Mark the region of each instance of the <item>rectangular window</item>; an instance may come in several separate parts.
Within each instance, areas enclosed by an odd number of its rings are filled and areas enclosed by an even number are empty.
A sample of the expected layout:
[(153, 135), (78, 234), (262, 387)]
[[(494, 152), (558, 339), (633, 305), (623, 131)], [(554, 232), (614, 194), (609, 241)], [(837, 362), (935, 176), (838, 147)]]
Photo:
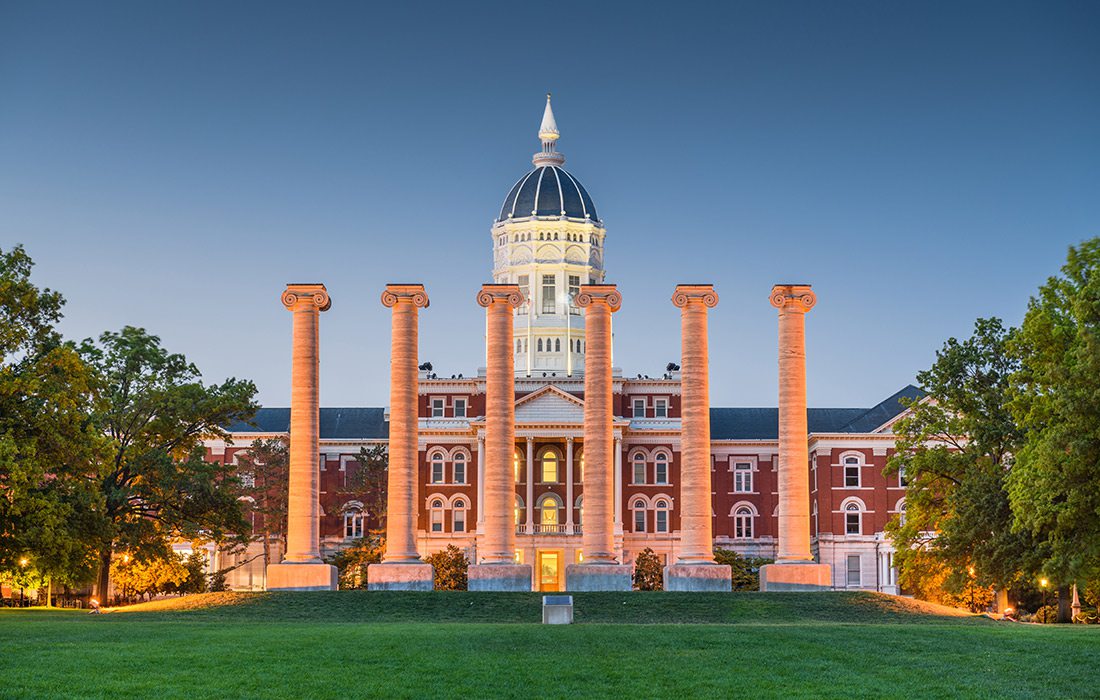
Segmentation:
[(752, 493), (752, 478), (751, 463), (740, 462), (735, 464), (734, 473), (734, 491), (738, 493)]
[(432, 483), (438, 484), (439, 483), (444, 483), (444, 461), (440, 458), (432, 461), (431, 466), (432, 469), (431, 476)]
[(542, 314), (552, 314), (556, 312), (556, 275), (542, 275)]
[(459, 418), (463, 418), (467, 416), (466, 403), (466, 398), (457, 398), (453, 400), (454, 413), (454, 417)]
[(444, 511), (440, 508), (432, 509), (431, 514), (431, 532), (443, 532), (443, 525)]
[(656, 511), (656, 532), (661, 533), (668, 533), (668, 511), (660, 509)]
[(668, 483), (668, 462), (660, 458), (660, 455), (655, 463), (655, 483), (664, 485)]
[(847, 558), (847, 570), (846, 585), (849, 587), (861, 587), (861, 557), (858, 555), (849, 555)]
[(326, 457), (324, 453), (319, 453), (318, 457), (319, 463), (318, 461), (320, 471), (326, 471)]
[(465, 509), (457, 509), (454, 511), (453, 526), (453, 532), (459, 533), (460, 532), (465, 532)]
[(445, 398), (433, 398), (431, 401), (431, 417), (444, 417), (445, 409)]
[(646, 511), (640, 509), (634, 511), (634, 532), (645, 532), (646, 518)]
[(906, 476), (904, 467), (899, 467), (898, 474), (898, 483), (899, 487), (907, 487), (908, 483), (908, 480)]
[(580, 315), (580, 309), (576, 304), (576, 298), (580, 291), (580, 276), (576, 275), (568, 275), (568, 282), (569, 308), (569, 313), (575, 315)]
[(811, 469), (812, 477), (812, 488), (815, 493), (818, 489), (818, 474), (817, 470), (816, 465)]
[(852, 512), (850, 511), (845, 513), (846, 530), (846, 534), (853, 534), (857, 535), (861, 534), (861, 516), (859, 512)]
[(521, 293), (523, 297), (523, 301), (519, 308), (522, 312), (526, 311), (529, 300), (530, 292), (530, 288), (529, 275), (519, 275), (517, 279), (517, 283), (520, 288)]
[(462, 484), (466, 483), (465, 476), (465, 460), (458, 457), (456, 457), (453, 466), (453, 471), (454, 483), (458, 484)]
[(858, 458), (852, 457), (847, 457), (844, 461), (844, 471), (845, 487), (850, 488), (858, 488), (860, 485), (860, 467)]
[(645, 411), (646, 401), (642, 398), (635, 398), (633, 401), (633, 410), (632, 415), (636, 418), (645, 418)]
[(654, 413), (657, 418), (668, 418), (668, 403), (667, 399), (655, 399), (655, 408)]
[(633, 461), (633, 484), (646, 484), (646, 463), (643, 458)]

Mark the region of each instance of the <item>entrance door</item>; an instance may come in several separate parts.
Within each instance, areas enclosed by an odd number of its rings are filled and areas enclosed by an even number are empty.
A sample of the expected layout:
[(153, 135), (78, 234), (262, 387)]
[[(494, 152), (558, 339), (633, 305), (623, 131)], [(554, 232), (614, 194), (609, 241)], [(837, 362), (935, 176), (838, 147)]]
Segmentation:
[(561, 553), (556, 551), (538, 551), (539, 591), (552, 592), (559, 591), (561, 587), (559, 583), (559, 579), (561, 558)]

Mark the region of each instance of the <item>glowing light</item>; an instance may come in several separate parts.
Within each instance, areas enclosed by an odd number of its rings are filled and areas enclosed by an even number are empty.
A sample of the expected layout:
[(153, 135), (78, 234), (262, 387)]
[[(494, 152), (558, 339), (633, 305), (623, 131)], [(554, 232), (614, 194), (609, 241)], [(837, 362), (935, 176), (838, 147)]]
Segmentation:
[(29, 565), (29, 561), (26, 557), (19, 559), (19, 563), (21, 567), (25, 567)]
[(1044, 587), (1048, 586), (1049, 581), (1045, 578), (1040, 579), (1040, 584), (1043, 588)]

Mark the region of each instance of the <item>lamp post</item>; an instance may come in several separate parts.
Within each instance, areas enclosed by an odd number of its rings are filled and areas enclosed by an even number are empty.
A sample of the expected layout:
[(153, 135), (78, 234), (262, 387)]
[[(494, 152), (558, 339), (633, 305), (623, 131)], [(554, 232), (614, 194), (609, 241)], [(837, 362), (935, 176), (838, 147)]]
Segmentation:
[(20, 558), (19, 564), (23, 571), (20, 583), (20, 607), (26, 607), (25, 594), (25, 574), (29, 561), (26, 557)]
[(1043, 606), (1044, 608), (1048, 606), (1048, 588), (1049, 582), (1047, 578), (1041, 578), (1040, 585), (1043, 591)]

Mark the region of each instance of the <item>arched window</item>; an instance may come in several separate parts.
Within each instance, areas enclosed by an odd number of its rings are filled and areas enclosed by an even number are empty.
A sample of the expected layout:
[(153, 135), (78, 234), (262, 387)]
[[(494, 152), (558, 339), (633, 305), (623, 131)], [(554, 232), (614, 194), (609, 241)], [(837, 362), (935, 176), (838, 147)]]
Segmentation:
[(846, 488), (859, 488), (861, 484), (860, 476), (862, 460), (856, 456), (848, 456), (843, 459), (844, 471), (844, 484)]
[(452, 532), (458, 533), (465, 532), (466, 514), (466, 502), (461, 499), (453, 501), (452, 522)]
[(558, 457), (555, 451), (551, 449), (547, 449), (542, 452), (540, 460), (541, 464), (541, 479), (542, 483), (558, 483)]
[(896, 503), (895, 510), (897, 511), (899, 520), (899, 525), (904, 525), (906, 521), (906, 506), (905, 499), (903, 498)]
[(814, 536), (819, 536), (819, 527), (818, 504), (816, 500), (812, 503), (812, 510), (813, 532)]
[(552, 494), (547, 494), (540, 499), (539, 504), (539, 521), (542, 526), (554, 526), (558, 525), (560, 521), (559, 514), (560, 502), (556, 496)]
[(515, 498), (514, 518), (516, 526), (521, 525), (525, 508), (523, 498), (517, 494)]
[(644, 500), (638, 499), (640, 500), (635, 500), (632, 506), (634, 521), (634, 532), (646, 532), (646, 504)]
[(576, 526), (580, 526), (583, 521), (583, 495), (576, 497), (575, 505), (576, 509), (575, 524)]
[(734, 522), (734, 539), (749, 539), (753, 538), (753, 512), (748, 506), (742, 506), (735, 509)]
[(453, 483), (460, 484), (466, 483), (466, 455), (460, 452), (454, 455), (453, 460)]
[(361, 508), (357, 507), (352, 507), (344, 510), (344, 537), (350, 539), (363, 537), (365, 516)]
[(435, 452), (431, 458), (431, 483), (436, 484), (440, 484), (445, 482), (445, 458), (442, 452)]
[(543, 342), (542, 338), (538, 338), (537, 341), (537, 352), (543, 352)]
[(662, 452), (658, 452), (655, 456), (655, 484), (668, 484), (668, 466), (669, 462), (668, 455)]
[(667, 533), (669, 530), (669, 521), (668, 517), (669, 509), (668, 502), (662, 499), (657, 501), (655, 505), (655, 531), (658, 533)]
[(556, 338), (558, 339), (555, 339), (555, 352), (559, 352), (561, 351), (561, 347), (560, 338)]
[(442, 533), (444, 530), (444, 505), (441, 499), (436, 499), (431, 502), (430, 512), (431, 520), (431, 532), (436, 533)]
[(854, 500), (849, 502), (844, 506), (845, 524), (845, 533), (857, 535), (862, 534), (862, 516), (863, 510), (859, 502)]
[(515, 483), (521, 483), (521, 459), (519, 451), (514, 451), (514, 467)]
[(584, 453), (583, 451), (578, 454), (577, 465), (575, 479), (575, 483), (583, 483), (585, 463), (584, 458)]
[(752, 464), (749, 462), (735, 462), (734, 467), (734, 491), (737, 493), (752, 493)]
[(645, 455), (640, 452), (635, 454), (632, 460), (633, 470), (633, 484), (646, 484), (646, 462)]

